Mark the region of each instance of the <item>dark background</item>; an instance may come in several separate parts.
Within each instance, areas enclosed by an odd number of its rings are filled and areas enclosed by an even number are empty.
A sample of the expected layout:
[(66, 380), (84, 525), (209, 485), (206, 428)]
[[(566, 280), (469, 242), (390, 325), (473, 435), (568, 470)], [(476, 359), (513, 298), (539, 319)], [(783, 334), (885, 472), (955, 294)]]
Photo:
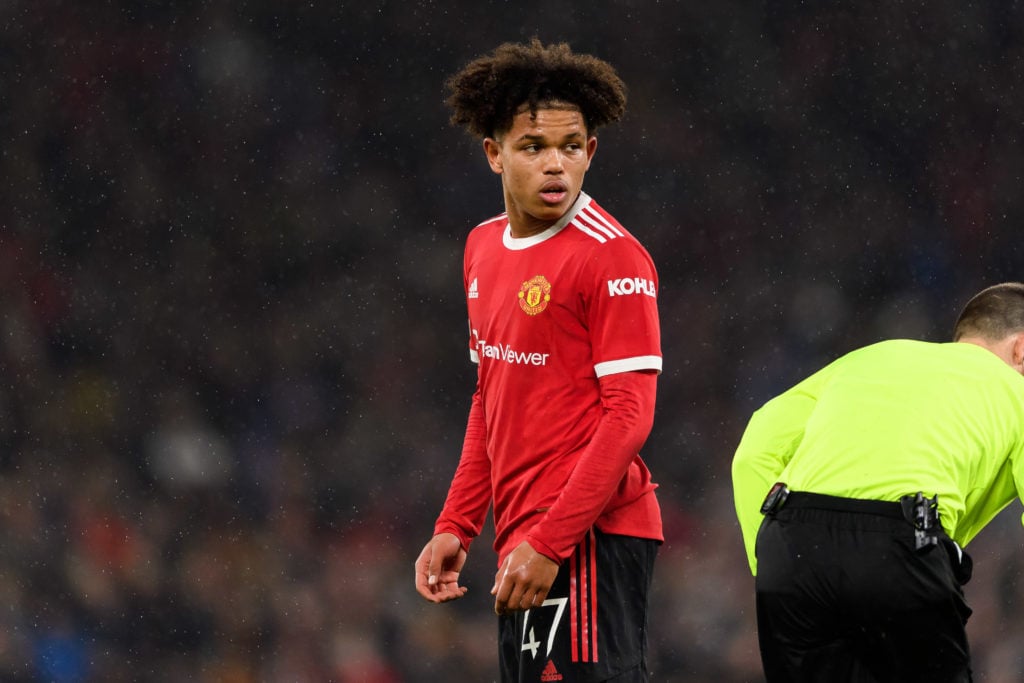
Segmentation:
[[(1024, 12), (1018, 3), (924, 2), (777, 3), (640, 1), (406, 2), (42, 2), (0, 1), (0, 679), (5, 681), (416, 682), (494, 680), (496, 655), (490, 588), (495, 562), (487, 530), (469, 556), (466, 599), (440, 608), (414, 593), (412, 562), (428, 538), (458, 456), (475, 371), (467, 359), (460, 259), (467, 229), (502, 209), (500, 187), (475, 140), (447, 123), (442, 81), (465, 62), (507, 40), (563, 41), (614, 63), (631, 89), (626, 119), (599, 132), (600, 147), (584, 188), (645, 243), (660, 269), (664, 357), (656, 425), (643, 454), (659, 482), (668, 536), (656, 574), (651, 664), (657, 682), (759, 681), (750, 580), (732, 507), (728, 467), (745, 420), (761, 402), (850, 348), (895, 335), (943, 341), (968, 295), (994, 282), (1024, 279), (1021, 220)], [(1019, 505), (972, 544), (978, 569), (968, 592), (977, 681), (1016, 681), (1024, 677)]]

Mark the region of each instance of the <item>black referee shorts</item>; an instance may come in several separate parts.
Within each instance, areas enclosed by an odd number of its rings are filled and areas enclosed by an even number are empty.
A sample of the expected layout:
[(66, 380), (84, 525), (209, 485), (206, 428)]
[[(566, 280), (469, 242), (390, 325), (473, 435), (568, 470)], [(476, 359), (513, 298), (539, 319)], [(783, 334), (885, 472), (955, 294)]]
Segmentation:
[(542, 607), (499, 617), (499, 662), (502, 683), (539, 683), (559, 681), (563, 683), (647, 683), (648, 597), (658, 543), (654, 540), (606, 534), (593, 530), (562, 565), (550, 592)]
[[(972, 681), (965, 627), (970, 612), (957, 576), (962, 564), (957, 546), (941, 532), (938, 543), (916, 551), (913, 525), (902, 517), (898, 502), (853, 501), (874, 507), (872, 512), (826, 509), (828, 496), (793, 493), (780, 510), (765, 517), (756, 540), (757, 574), (755, 581), (759, 642), (767, 683), (871, 682), (876, 683), (919, 681), (959, 683)], [(815, 505), (801, 506), (801, 498), (814, 500)]]

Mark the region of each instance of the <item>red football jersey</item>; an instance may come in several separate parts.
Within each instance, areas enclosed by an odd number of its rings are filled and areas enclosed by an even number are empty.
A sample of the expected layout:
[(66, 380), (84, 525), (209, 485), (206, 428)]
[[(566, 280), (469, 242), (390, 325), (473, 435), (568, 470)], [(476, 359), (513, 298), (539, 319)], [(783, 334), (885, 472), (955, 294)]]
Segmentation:
[[(501, 559), (513, 549), (555, 502), (602, 417), (598, 378), (613, 373), (662, 369), (657, 299), (658, 279), (655, 267), (644, 246), (583, 192), (569, 212), (545, 232), (522, 239), (512, 239), (507, 217), (503, 214), (476, 227), (466, 241), (464, 275), (469, 317), (471, 359), (478, 364), (478, 390), (485, 427), (485, 448), (468, 463), (465, 452), (459, 469), (473, 470), (473, 477), (456, 476), (435, 531), (456, 525), (466, 538), (479, 529), (488, 505), (480, 498), (489, 493), (494, 507), (495, 547)], [(599, 517), (578, 529), (559, 529), (559, 534), (581, 539), (593, 524), (603, 531), (662, 540), (661, 517), (649, 471), (637, 453), (622, 480), (606, 482), (605, 489), (586, 492), (598, 501), (609, 499)], [(490, 488), (463, 483), (489, 471)]]

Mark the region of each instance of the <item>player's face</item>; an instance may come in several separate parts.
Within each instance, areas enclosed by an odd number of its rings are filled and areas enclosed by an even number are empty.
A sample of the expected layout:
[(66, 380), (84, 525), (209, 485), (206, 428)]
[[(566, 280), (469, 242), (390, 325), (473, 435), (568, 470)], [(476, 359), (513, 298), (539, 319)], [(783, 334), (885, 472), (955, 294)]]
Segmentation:
[(497, 139), (488, 137), (483, 143), (491, 170), (501, 175), (507, 212), (514, 237), (524, 237), (541, 232), (561, 218), (576, 200), (597, 145), (596, 137), (588, 136), (582, 115), (576, 109), (538, 109), (534, 117), (528, 110), (514, 116), (511, 128)]

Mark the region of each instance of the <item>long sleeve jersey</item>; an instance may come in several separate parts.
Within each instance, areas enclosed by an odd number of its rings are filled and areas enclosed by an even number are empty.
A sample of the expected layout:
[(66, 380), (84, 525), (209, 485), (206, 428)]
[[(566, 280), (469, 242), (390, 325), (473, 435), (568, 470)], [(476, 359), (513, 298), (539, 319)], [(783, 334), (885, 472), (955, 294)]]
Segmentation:
[(460, 463), (434, 532), (456, 532), (465, 546), (480, 531), (489, 505), (493, 504), (496, 549), (500, 559), (526, 538), (552, 559), (563, 560), (593, 525), (603, 531), (662, 540), (661, 518), (650, 473), (636, 450), (622, 452), (610, 463), (591, 453), (592, 470), (576, 472), (605, 416), (607, 406), (602, 403), (601, 378), (620, 373), (662, 371), (657, 303), (658, 277), (650, 256), (637, 240), (583, 192), (564, 218), (542, 233), (523, 239), (513, 239), (505, 214), (477, 226), (468, 236), (464, 262), (464, 280), (469, 316), (469, 354), (478, 365), (478, 382)]

